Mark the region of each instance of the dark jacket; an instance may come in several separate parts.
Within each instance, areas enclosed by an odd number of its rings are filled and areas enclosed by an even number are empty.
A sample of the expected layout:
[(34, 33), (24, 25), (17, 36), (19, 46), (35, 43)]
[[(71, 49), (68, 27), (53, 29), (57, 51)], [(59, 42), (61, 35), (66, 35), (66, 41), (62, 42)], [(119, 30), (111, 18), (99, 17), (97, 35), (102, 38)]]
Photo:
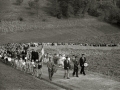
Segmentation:
[(39, 55), (38, 52), (35, 52), (35, 59), (39, 59)]
[(78, 69), (78, 65), (79, 65), (78, 61), (75, 60), (74, 63), (74, 69)]
[(32, 51), (31, 55), (32, 53), (32, 59), (39, 59), (39, 55), (38, 52), (36, 52)]
[(31, 54), (31, 59), (35, 59), (35, 52), (33, 50)]
[(66, 70), (70, 69), (70, 64), (69, 59), (67, 64), (67, 60), (65, 60), (64, 63), (64, 69)]
[(85, 61), (86, 63), (86, 58), (84, 56), (84, 60), (81, 56), (80, 61), (80, 65), (81, 67), (84, 66)]

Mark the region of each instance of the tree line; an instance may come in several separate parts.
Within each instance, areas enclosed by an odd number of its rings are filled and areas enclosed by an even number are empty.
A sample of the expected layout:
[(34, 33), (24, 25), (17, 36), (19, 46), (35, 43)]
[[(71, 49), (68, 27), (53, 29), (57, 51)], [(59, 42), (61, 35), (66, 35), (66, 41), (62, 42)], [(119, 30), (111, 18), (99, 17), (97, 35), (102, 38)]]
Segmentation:
[(49, 7), (51, 10), (50, 9), (50, 14), (57, 17), (57, 18), (61, 18), (63, 17), (68, 18), (72, 16), (77, 16), (81, 15), (85, 16), (85, 14), (87, 14), (97, 17), (101, 17), (106, 21), (110, 23), (116, 23), (116, 24), (120, 23), (120, 0), (103, 0), (103, 3), (102, 0), (48, 0), (49, 2)]
[[(48, 7), (47, 13), (48, 13), (52, 16), (57, 17), (59, 19), (64, 18), (75, 17), (79, 17), (80, 15), (85, 16), (87, 14), (92, 15), (90, 16), (100, 17), (104, 20), (110, 23), (120, 24), (120, 0), (47, 0), (48, 4), (47, 2), (47, 9)], [(28, 3), (29, 7), (32, 8), (36, 9), (37, 12), (39, 8), (39, 0), (30, 0)], [(24, 1), (22, 0), (16, 0), (18, 4), (19, 3), (20, 3), (19, 5)]]

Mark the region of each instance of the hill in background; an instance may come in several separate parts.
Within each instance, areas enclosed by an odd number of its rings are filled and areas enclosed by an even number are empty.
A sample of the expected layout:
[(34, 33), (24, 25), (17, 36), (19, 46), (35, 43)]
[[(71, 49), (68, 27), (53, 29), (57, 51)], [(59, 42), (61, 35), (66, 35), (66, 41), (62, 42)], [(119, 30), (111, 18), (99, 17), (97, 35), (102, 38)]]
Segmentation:
[[(94, 17), (87, 15), (83, 18), (79, 18), (61, 19), (56, 19), (56, 18), (51, 16), (45, 12), (45, 8), (47, 4), (47, 1), (45, 0), (40, 0), (39, 4), (40, 3), (39, 15), (37, 18), (36, 12), (34, 9), (30, 9), (28, 5), (28, 1), (30, 0), (24, 0), (24, 2), (20, 6), (15, 4), (15, 0), (0, 0), (0, 20), (1, 18), (0, 27), (0, 44), (11, 42), (71, 42), (90, 43), (119, 43), (120, 41), (120, 29), (107, 23), (100, 21)], [(22, 21), (19, 20), (22, 18)]]

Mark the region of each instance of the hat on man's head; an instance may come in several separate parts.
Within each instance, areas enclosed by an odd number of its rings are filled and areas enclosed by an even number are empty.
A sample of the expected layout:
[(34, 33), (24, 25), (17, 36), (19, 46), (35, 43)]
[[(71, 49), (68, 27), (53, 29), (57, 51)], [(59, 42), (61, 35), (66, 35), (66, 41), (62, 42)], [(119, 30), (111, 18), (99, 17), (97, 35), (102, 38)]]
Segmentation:
[(66, 56), (66, 59), (68, 59), (68, 56)]
[(84, 55), (86, 54), (82, 54), (82, 56)]
[(77, 58), (77, 56), (74, 57)]

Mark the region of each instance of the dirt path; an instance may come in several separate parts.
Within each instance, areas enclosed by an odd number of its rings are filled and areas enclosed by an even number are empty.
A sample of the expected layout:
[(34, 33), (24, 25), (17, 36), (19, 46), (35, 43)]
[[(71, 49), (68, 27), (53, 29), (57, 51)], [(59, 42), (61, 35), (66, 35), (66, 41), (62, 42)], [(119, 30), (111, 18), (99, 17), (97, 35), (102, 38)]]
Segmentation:
[(62, 88), (56, 86), (45, 81), (41, 80), (38, 79), (30, 75), (24, 73), (20, 71), (16, 70), (13, 68), (9, 66), (4, 64), (1, 62), (0, 63), (0, 90), (49, 90), (47, 89), (52, 90), (62, 90)]
[[(64, 74), (64, 70), (61, 68), (59, 68), (57, 72), (58, 73), (55, 73), (53, 77), (53, 81), (52, 82), (56, 84), (58, 84), (62, 86), (68, 87), (72, 90), (120, 90), (120, 82), (118, 82), (107, 77), (101, 74), (91, 72), (87, 71), (86, 72), (87, 75), (86, 76), (80, 75), (79, 74), (79, 78), (75, 77), (72, 76), (72, 72), (73, 72), (71, 69), (70, 74), (70, 79), (65, 79), (63, 78)], [(47, 69), (46, 66), (44, 66), (43, 71), (44, 75), (43, 78), (49, 81), (47, 73)]]
[[(53, 77), (53, 81), (51, 82), (49, 81), (47, 67), (45, 64), (43, 67), (43, 71), (42, 80), (40, 80), (28, 74), (22, 72), (11, 67), (0, 62), (0, 90), (49, 90), (64, 90), (66, 89), (71, 90), (120, 90), (120, 82), (113, 80), (105, 76), (100, 74), (87, 71), (86, 72), (87, 76), (79, 75), (79, 78), (75, 77), (72, 76), (72, 69), (70, 72), (70, 79), (65, 79), (63, 78), (64, 72), (63, 68), (58, 68), (57, 74), (56, 72)], [(66, 88), (65, 89), (61, 89), (64, 88)], [(60, 88), (61, 86), (62, 88)]]

